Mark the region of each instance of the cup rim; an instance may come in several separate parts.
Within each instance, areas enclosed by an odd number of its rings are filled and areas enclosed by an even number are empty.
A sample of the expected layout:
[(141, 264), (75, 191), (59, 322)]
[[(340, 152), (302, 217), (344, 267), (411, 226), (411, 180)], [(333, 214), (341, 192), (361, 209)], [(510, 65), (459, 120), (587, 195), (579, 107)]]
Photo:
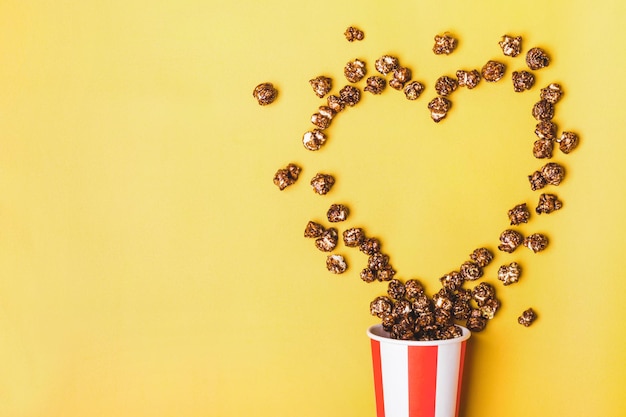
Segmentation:
[(450, 339), (436, 340), (423, 341), (394, 339), (390, 337), (388, 332), (384, 330), (382, 324), (376, 324), (371, 326), (367, 330), (367, 334), (370, 339), (385, 343), (395, 344), (407, 346), (436, 346), (459, 343), (465, 341), (471, 336), (471, 332), (466, 328), (457, 324), (456, 326), (462, 329), (462, 335), (458, 337)]

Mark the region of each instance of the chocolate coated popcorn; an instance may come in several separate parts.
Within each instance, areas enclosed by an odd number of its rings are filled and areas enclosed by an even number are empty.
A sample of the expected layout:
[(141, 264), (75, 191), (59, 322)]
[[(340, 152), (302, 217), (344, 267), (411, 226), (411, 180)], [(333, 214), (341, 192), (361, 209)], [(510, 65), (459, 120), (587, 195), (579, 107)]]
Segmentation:
[(360, 251), (368, 255), (372, 255), (381, 251), (381, 244), (378, 238), (371, 237), (365, 237), (359, 246)]
[(313, 90), (317, 97), (322, 98), (330, 92), (332, 88), (332, 79), (328, 77), (324, 76), (319, 76), (309, 80), (309, 82)]
[(359, 247), (365, 238), (365, 234), (362, 228), (351, 228), (343, 231), (343, 238), (344, 244), (348, 247)]
[(562, 207), (562, 203), (556, 195), (543, 193), (540, 196), (538, 204), (535, 210), (538, 215), (544, 213), (548, 214), (554, 212), (552, 211), (558, 210)]
[(339, 96), (333, 95), (329, 95), (327, 98), (327, 104), (329, 108), (330, 108), (337, 113), (338, 113), (344, 109), (346, 104)]
[(460, 272), (462, 276), (465, 280), (472, 281), (476, 280), (483, 276), (483, 271), (481, 267), (476, 263), (472, 261), (467, 261), (462, 264), (460, 268)]
[(539, 139), (533, 143), (533, 157), (540, 159), (548, 159), (552, 157), (552, 155), (554, 144), (553, 140), (545, 139)]
[(452, 105), (451, 101), (444, 97), (438, 96), (429, 102), (428, 107), (430, 111), (432, 120), (437, 123), (444, 119), (447, 115), (447, 113), (450, 109)]
[(527, 71), (514, 71), (512, 74), (513, 87), (515, 92), (520, 92), (531, 89), (535, 82), (535, 78), (533, 74)]
[(457, 89), (458, 85), (457, 80), (448, 76), (441, 76), (436, 80), (435, 87), (436, 92), (441, 96), (447, 96)]
[(579, 141), (577, 133), (564, 131), (561, 135), (557, 140), (560, 149), (563, 153), (568, 154), (577, 146)]
[(554, 105), (548, 101), (543, 99), (533, 105), (532, 114), (535, 119), (539, 121), (546, 121), (551, 120), (554, 116)]
[(379, 76), (371, 76), (367, 78), (366, 83), (364, 90), (373, 94), (377, 95), (381, 94), (384, 90), (386, 86), (386, 80)]
[(278, 92), (272, 83), (267, 82), (257, 85), (253, 91), (253, 97), (257, 100), (259, 105), (263, 106), (271, 104), (277, 98)]
[(317, 173), (313, 178), (310, 183), (312, 187), (314, 192), (320, 195), (324, 195), (328, 193), (334, 184), (335, 183), (335, 179), (332, 175), (320, 173)]
[(329, 228), (324, 231), (320, 237), (315, 240), (315, 246), (321, 251), (326, 252), (330, 252), (334, 250), (338, 242), (338, 234), (337, 229), (333, 228)]
[(347, 264), (343, 256), (338, 254), (332, 254), (327, 257), (326, 264), (327, 269), (331, 272), (335, 274), (340, 274), (344, 273), (347, 269)]
[(394, 70), (392, 80), (388, 83), (391, 87), (397, 90), (402, 90), (406, 83), (411, 80), (412, 74), (411, 70), (405, 67), (400, 66)]
[(342, 204), (332, 204), (327, 212), (327, 219), (331, 222), (341, 222), (346, 220), (349, 214), (349, 208)]
[(535, 133), (539, 139), (555, 140), (556, 138), (557, 127), (555, 123), (550, 120), (542, 120), (537, 124), (535, 129)]
[(501, 233), (500, 238), (501, 243), (498, 247), (499, 250), (504, 252), (511, 253), (519, 246), (523, 243), (524, 238), (520, 233), (512, 229), (508, 229)]
[(560, 85), (556, 83), (551, 83), (546, 87), (541, 89), (540, 98), (545, 100), (555, 105), (560, 99), (563, 93), (562, 89)]
[(503, 35), (502, 39), (499, 43), (504, 55), (512, 57), (515, 57), (519, 55), (521, 51), (521, 45), (522, 39), (520, 35), (515, 37), (507, 35)]
[(511, 225), (518, 225), (522, 223), (527, 223), (530, 217), (530, 213), (525, 202), (521, 204), (517, 205), (513, 208), (508, 211), (508, 215)]
[(424, 294), (424, 290), (423, 286), (420, 281), (414, 279), (410, 279), (404, 284), (405, 290), (405, 296), (409, 299), (414, 299), (419, 296)]
[(463, 274), (457, 271), (453, 271), (443, 276), (439, 279), (443, 287), (451, 291), (455, 291), (461, 288), (465, 279)]
[(494, 60), (490, 60), (482, 67), (481, 74), (484, 79), (489, 82), (496, 82), (500, 80), (504, 75), (506, 68), (504, 64)]
[(435, 41), (433, 48), (433, 52), (438, 55), (444, 54), (448, 55), (454, 51), (457, 46), (458, 41), (454, 37), (447, 33), (441, 35), (436, 35), (434, 39)]
[(526, 310), (518, 317), (518, 323), (526, 327), (528, 327), (536, 320), (537, 316), (533, 309), (531, 308), (530, 308)]
[(385, 296), (379, 296), (374, 299), (370, 304), (370, 313), (375, 316), (381, 318), (386, 315), (390, 315), (392, 313), (393, 305), (393, 301), (389, 297)]
[(540, 171), (535, 171), (534, 173), (528, 176), (529, 181), (531, 186), (531, 189), (534, 191), (542, 188), (546, 186), (547, 182)]
[(548, 238), (544, 235), (539, 233), (535, 233), (526, 237), (523, 242), (524, 246), (525, 246), (535, 252), (543, 251), (548, 245)]
[(498, 274), (498, 279), (503, 282), (505, 286), (518, 282), (521, 274), (521, 267), (515, 262), (513, 262), (508, 265), (503, 265), (499, 267)]
[(565, 172), (564, 168), (559, 164), (554, 162), (550, 162), (545, 165), (541, 168), (541, 174), (545, 179), (548, 184), (558, 186), (564, 178)]
[(495, 298), (495, 288), (490, 284), (486, 282), (481, 282), (471, 290), (471, 295), (474, 301), (476, 301), (479, 307), (484, 305), (489, 300)]
[(550, 62), (549, 56), (547, 54), (543, 49), (536, 47), (530, 49), (527, 53), (526, 58), (526, 62), (528, 66), (531, 70), (537, 70), (548, 66)]
[(483, 247), (484, 248), (479, 248), (475, 250), (470, 254), (470, 258), (475, 262), (482, 268), (486, 267), (493, 259), (493, 255), (488, 249)]
[(378, 72), (384, 75), (386, 75), (391, 72), (395, 71), (399, 66), (399, 60), (395, 57), (388, 55), (384, 55), (375, 61), (375, 67)]
[(388, 288), (387, 292), (390, 297), (395, 300), (400, 300), (404, 298), (406, 290), (405, 289), (405, 285), (400, 281), (396, 279), (391, 279), (388, 284)]
[(360, 41), (364, 39), (364, 32), (356, 27), (352, 26), (348, 27), (344, 33), (345, 38), (350, 42), (356, 41)]
[(278, 170), (275, 174), (273, 180), (274, 184), (282, 191), (287, 187), (295, 183), (297, 180), (301, 171), (300, 167), (293, 163), (289, 163), (286, 167)]
[(320, 128), (305, 132), (302, 139), (303, 146), (308, 150), (312, 151), (316, 151), (320, 149), (325, 143), (327, 138), (325, 134)]
[(353, 83), (355, 83), (363, 79), (366, 74), (365, 62), (358, 59), (349, 62), (345, 65), (344, 70), (344, 74), (347, 80)]
[(359, 89), (353, 86), (347, 85), (342, 88), (339, 92), (341, 100), (347, 105), (351, 107), (355, 105), (360, 101), (361, 97), (361, 93)]
[(309, 221), (305, 229), (304, 233), (304, 237), (309, 238), (318, 238), (322, 236), (322, 235), (325, 231), (325, 227), (322, 225), (318, 223), (313, 221)]
[(424, 85), (417, 81), (413, 81), (406, 84), (403, 91), (405, 95), (408, 100), (416, 100), (421, 94), (424, 90)]
[(475, 88), (478, 84), (481, 78), (480, 73), (475, 69), (470, 71), (462, 70), (458, 70), (456, 73), (456, 77), (458, 81), (458, 85), (461, 87), (465, 87), (469, 89)]

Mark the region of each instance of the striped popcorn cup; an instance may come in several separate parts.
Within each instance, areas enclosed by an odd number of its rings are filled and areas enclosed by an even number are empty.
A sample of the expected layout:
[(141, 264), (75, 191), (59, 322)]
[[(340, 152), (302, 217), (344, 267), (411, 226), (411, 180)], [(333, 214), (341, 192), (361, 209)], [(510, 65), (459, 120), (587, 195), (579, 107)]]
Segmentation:
[(404, 341), (390, 338), (388, 333), (383, 329), (380, 323), (369, 328), (367, 332), (371, 342), (377, 417), (458, 417), (466, 342), (471, 334), (469, 330), (461, 326), (462, 336), (453, 339), (429, 341)]

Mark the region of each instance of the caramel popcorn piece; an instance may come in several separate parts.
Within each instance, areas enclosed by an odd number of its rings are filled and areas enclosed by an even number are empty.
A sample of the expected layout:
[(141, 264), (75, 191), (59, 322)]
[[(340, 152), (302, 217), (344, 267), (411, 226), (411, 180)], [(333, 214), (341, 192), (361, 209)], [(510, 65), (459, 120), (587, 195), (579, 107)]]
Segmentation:
[(337, 229), (333, 228), (329, 228), (322, 233), (322, 235), (315, 240), (315, 246), (321, 251), (326, 252), (330, 252), (334, 250), (337, 245), (338, 241), (338, 234)]
[(397, 279), (393, 279), (389, 281), (388, 286), (387, 292), (390, 297), (395, 300), (403, 300), (406, 292), (405, 286), (402, 282)]
[(351, 228), (343, 231), (343, 238), (344, 244), (348, 247), (359, 247), (365, 238), (365, 234), (362, 228)]
[(562, 181), (564, 177), (565, 173), (564, 167), (554, 162), (550, 162), (545, 165), (541, 168), (541, 173), (544, 178), (548, 184), (558, 186)]
[(381, 318), (386, 315), (390, 315), (392, 311), (393, 307), (393, 301), (389, 297), (383, 296), (379, 296), (374, 299), (370, 304), (370, 314), (377, 317)]
[(551, 120), (554, 116), (554, 105), (545, 99), (541, 99), (539, 102), (535, 103), (532, 110), (532, 114), (535, 119), (539, 121), (547, 121)]
[(348, 218), (349, 212), (349, 208), (342, 204), (332, 204), (327, 212), (327, 219), (331, 222), (335, 223), (336, 222), (340, 222), (344, 221)]
[(402, 90), (406, 83), (411, 80), (412, 74), (411, 70), (405, 67), (400, 66), (394, 70), (392, 80), (388, 83), (391, 87), (397, 90)]
[(304, 233), (304, 237), (309, 238), (318, 238), (322, 236), (322, 235), (325, 231), (325, 227), (322, 225), (318, 223), (313, 221), (309, 221), (305, 229)]
[(471, 261), (466, 261), (461, 265), (460, 269), (460, 273), (465, 280), (472, 281), (479, 279), (483, 275), (483, 271), (481, 267), (475, 262)]
[(542, 120), (537, 124), (535, 129), (535, 133), (539, 139), (556, 140), (557, 127), (555, 123), (550, 120)]
[(552, 157), (552, 155), (554, 144), (553, 140), (545, 139), (539, 139), (534, 142), (533, 147), (533, 157), (540, 159), (548, 159)]

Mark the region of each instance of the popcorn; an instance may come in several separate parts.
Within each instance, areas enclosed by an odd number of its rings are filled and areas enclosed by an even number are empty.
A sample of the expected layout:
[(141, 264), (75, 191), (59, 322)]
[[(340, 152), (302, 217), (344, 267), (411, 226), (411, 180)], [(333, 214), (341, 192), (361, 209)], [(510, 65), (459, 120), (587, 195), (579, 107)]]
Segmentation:
[(364, 39), (364, 32), (356, 27), (352, 26), (348, 27), (344, 33), (345, 38), (350, 42), (356, 41), (360, 41)]
[(342, 255), (332, 254), (327, 257), (326, 263), (327, 269), (331, 272), (335, 274), (340, 274), (344, 273), (347, 269), (347, 263)]
[(475, 69), (470, 71), (460, 70), (456, 71), (456, 77), (458, 81), (458, 85), (461, 87), (465, 87), (469, 89), (475, 88), (478, 84), (481, 78), (480, 73)]
[(526, 58), (526, 62), (528, 66), (531, 70), (537, 70), (548, 66), (550, 62), (549, 56), (547, 54), (543, 49), (536, 47), (530, 49), (527, 53)]
[(521, 92), (526, 90), (530, 90), (533, 86), (535, 82), (535, 78), (533, 74), (527, 71), (514, 71), (512, 74), (513, 87), (515, 92)]
[(518, 317), (518, 323), (526, 327), (528, 327), (536, 320), (537, 316), (535, 312), (532, 308), (530, 308), (526, 310)]
[(519, 55), (521, 51), (521, 43), (522, 39), (521, 36), (513, 37), (508, 35), (504, 35), (499, 43), (504, 55), (506, 56), (515, 57)]
[(535, 103), (532, 110), (532, 114), (535, 119), (539, 121), (544, 121), (551, 120), (554, 116), (554, 105), (550, 102), (542, 98), (539, 102)]
[(309, 80), (309, 82), (313, 90), (317, 97), (322, 98), (330, 92), (332, 88), (332, 79), (328, 77), (324, 76), (319, 76)]
[(297, 180), (301, 171), (300, 167), (293, 163), (289, 163), (286, 167), (278, 170), (275, 174), (273, 179), (273, 183), (282, 191), (289, 186), (294, 184)]
[(344, 221), (348, 218), (349, 212), (349, 208), (342, 204), (332, 204), (327, 212), (327, 218), (329, 222), (340, 222)]
[(304, 233), (304, 237), (309, 238), (318, 238), (322, 236), (322, 235), (325, 231), (325, 227), (322, 225), (313, 221), (309, 221), (305, 229)]
[(386, 86), (386, 80), (379, 76), (372, 76), (367, 78), (366, 82), (366, 86), (363, 90), (371, 93), (375, 95), (379, 95), (383, 92)]
[(493, 259), (493, 255), (488, 249), (484, 248), (479, 248), (470, 253), (470, 258), (474, 261), (481, 267), (486, 267)]
[(441, 96), (447, 96), (457, 89), (459, 83), (455, 79), (448, 76), (441, 76), (436, 80), (435, 85), (435, 89), (437, 93)]
[(561, 86), (556, 83), (551, 83), (546, 87), (541, 89), (540, 94), (540, 98), (549, 102), (555, 104), (559, 101), (562, 96), (563, 92)]
[(271, 104), (277, 98), (278, 92), (272, 83), (266, 82), (258, 85), (254, 88), (253, 93), (253, 97), (257, 100), (259, 105), (264, 106)]
[(344, 74), (347, 80), (353, 83), (360, 81), (366, 74), (366, 67), (365, 62), (358, 59), (349, 62), (345, 65), (344, 70)]
[(479, 279), (483, 274), (482, 270), (478, 264), (472, 261), (466, 261), (461, 265), (460, 270), (461, 275), (465, 280), (472, 281)]
[(359, 102), (361, 98), (361, 93), (359, 89), (351, 85), (347, 85), (342, 88), (339, 92), (341, 101), (347, 105), (351, 107), (355, 106)]
[(412, 81), (405, 85), (404, 90), (403, 90), (405, 95), (408, 100), (416, 100), (421, 94), (424, 90), (424, 85), (417, 81)]
[(518, 225), (522, 223), (527, 223), (530, 217), (530, 213), (525, 202), (521, 204), (517, 205), (513, 208), (508, 211), (508, 216), (510, 221), (510, 225)]
[(511, 229), (507, 229), (500, 235), (500, 239), (501, 243), (498, 247), (499, 250), (509, 253), (511, 253), (519, 246), (523, 243), (523, 237), (520, 233), (516, 231)]
[(399, 62), (397, 58), (389, 55), (383, 55), (375, 61), (375, 67), (378, 72), (384, 75), (386, 75), (391, 72), (396, 70), (399, 66)]
[(303, 146), (308, 150), (312, 151), (316, 151), (320, 149), (325, 143), (327, 138), (325, 133), (320, 129), (313, 129), (315, 130), (305, 132), (302, 139)]
[(337, 245), (338, 241), (338, 233), (336, 228), (330, 228), (323, 231), (322, 235), (315, 240), (315, 245), (320, 251), (325, 252), (330, 252), (334, 250)]
[(489, 60), (482, 68), (481, 73), (482, 77), (488, 82), (496, 82), (500, 80), (504, 75), (506, 68), (504, 64), (493, 60)]
[(527, 247), (536, 253), (536, 252), (543, 251), (547, 247), (548, 243), (548, 238), (544, 235), (537, 233), (530, 235), (523, 240), (523, 245)]
[(538, 215), (544, 213), (548, 214), (556, 210), (558, 210), (562, 207), (562, 203), (555, 194), (546, 194), (544, 193), (540, 195), (538, 204), (535, 210)]
[(458, 43), (457, 39), (453, 37), (450, 34), (446, 33), (442, 35), (436, 35), (434, 39), (435, 43), (433, 47), (433, 52), (437, 55), (443, 54), (448, 55), (453, 52), (456, 48)]
[(314, 192), (320, 195), (324, 195), (328, 193), (334, 184), (335, 183), (335, 179), (332, 175), (320, 173), (317, 173), (313, 178), (310, 183), (312, 187)]
[(515, 262), (513, 262), (508, 265), (503, 265), (499, 267), (498, 274), (498, 279), (503, 282), (505, 286), (518, 282), (521, 274), (521, 267)]
[(437, 123), (446, 117), (447, 113), (453, 104), (446, 98), (440, 96), (435, 98), (429, 102), (428, 107), (431, 113), (431, 118)]
[(578, 136), (576, 133), (564, 131), (561, 135), (557, 140), (560, 149), (563, 153), (567, 154), (571, 152), (578, 144), (579, 140)]
[(343, 231), (343, 238), (344, 244), (348, 247), (359, 247), (363, 241), (365, 237), (364, 231), (360, 228), (351, 228)]

